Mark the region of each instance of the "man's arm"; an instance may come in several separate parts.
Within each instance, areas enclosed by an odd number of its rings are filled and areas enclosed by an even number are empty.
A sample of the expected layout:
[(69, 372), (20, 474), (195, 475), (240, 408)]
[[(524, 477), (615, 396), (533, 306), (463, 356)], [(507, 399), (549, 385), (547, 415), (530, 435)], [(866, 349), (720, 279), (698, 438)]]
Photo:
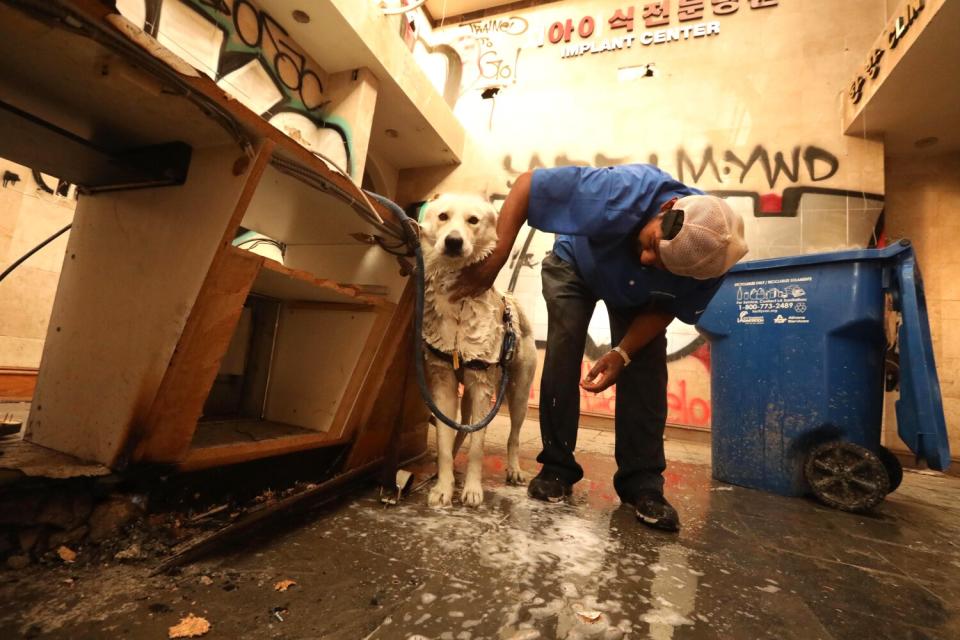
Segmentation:
[[(618, 346), (631, 357), (647, 345), (654, 338), (664, 331), (673, 319), (673, 314), (660, 312), (640, 313), (632, 322), (625, 335)], [(587, 391), (598, 393), (613, 385), (627, 364), (621, 354), (612, 350), (596, 362), (594, 366), (581, 383), (581, 387)]]
[(451, 296), (453, 301), (481, 294), (492, 286), (499, 272), (507, 261), (519, 231), (527, 219), (532, 172), (527, 172), (520, 175), (511, 189), (500, 210), (497, 226), (498, 242), (492, 254), (484, 260), (462, 270)]

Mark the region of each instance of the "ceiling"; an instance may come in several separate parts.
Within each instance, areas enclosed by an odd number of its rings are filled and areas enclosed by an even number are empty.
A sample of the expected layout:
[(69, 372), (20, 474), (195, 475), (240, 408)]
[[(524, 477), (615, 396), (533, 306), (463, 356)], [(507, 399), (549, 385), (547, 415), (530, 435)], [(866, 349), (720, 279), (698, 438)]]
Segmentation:
[(869, 100), (861, 113), (847, 128), (847, 134), (883, 137), (886, 155), (938, 154), (960, 150), (960, 75), (957, 71), (957, 62), (960, 58), (960, 40), (957, 36), (957, 27), (960, 23), (960, 2), (946, 2)]
[(512, 0), (427, 0), (425, 6), (431, 17), (438, 23), (445, 17), (448, 18), (459, 16), (476, 11), (512, 4)]
[[(462, 145), (462, 126), (458, 123), (447, 105), (438, 106), (443, 99), (436, 93), (437, 103), (430, 112), (424, 102), (416, 103), (386, 68), (373, 48), (390, 46), (404, 48), (400, 37), (386, 30), (370, 29), (391, 42), (365, 41), (332, 0), (260, 0), (260, 4), (325, 71), (333, 73), (366, 67), (377, 77), (380, 83), (370, 142), (370, 150), (396, 168), (422, 167), (457, 164)], [(429, 115), (438, 116), (437, 110), (444, 111), (460, 133), (459, 140), (446, 140)], [(310, 23), (303, 24), (292, 19), (293, 10), (309, 7)], [(412, 57), (407, 53), (410, 70), (401, 75), (405, 78), (416, 73)], [(395, 133), (387, 136), (388, 130)]]

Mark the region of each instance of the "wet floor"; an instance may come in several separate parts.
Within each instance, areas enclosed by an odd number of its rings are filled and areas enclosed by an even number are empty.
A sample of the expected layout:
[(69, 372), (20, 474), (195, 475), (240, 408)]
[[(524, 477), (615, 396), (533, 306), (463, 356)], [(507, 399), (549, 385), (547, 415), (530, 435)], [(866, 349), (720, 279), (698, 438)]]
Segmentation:
[[(167, 628), (189, 613), (205, 617), (214, 625), (205, 638), (299, 638), (475, 640), (607, 638), (702, 639), (959, 638), (960, 630), (960, 479), (908, 471), (902, 486), (871, 517), (838, 512), (808, 500), (784, 498), (711, 481), (707, 446), (668, 442), (667, 494), (679, 511), (684, 529), (678, 534), (656, 532), (638, 525), (631, 510), (621, 508), (612, 490), (612, 435), (584, 430), (579, 457), (587, 475), (569, 505), (548, 505), (528, 500), (524, 489), (504, 486), (503, 446), (507, 432), (498, 424), (488, 436), (484, 506), (435, 510), (426, 506), (426, 487), (396, 507), (384, 508), (371, 491), (291, 527), (252, 539), (230, 554), (193, 565), (177, 576), (147, 578), (148, 565), (114, 566), (69, 582), (69, 568), (47, 573), (46, 581), (26, 578), (0, 585), (5, 610), (0, 615), (0, 632), (58, 638), (166, 638)], [(536, 426), (531, 424), (524, 433), (523, 466), (528, 472), (536, 469)], [(281, 579), (297, 582), (283, 593), (273, 588)]]

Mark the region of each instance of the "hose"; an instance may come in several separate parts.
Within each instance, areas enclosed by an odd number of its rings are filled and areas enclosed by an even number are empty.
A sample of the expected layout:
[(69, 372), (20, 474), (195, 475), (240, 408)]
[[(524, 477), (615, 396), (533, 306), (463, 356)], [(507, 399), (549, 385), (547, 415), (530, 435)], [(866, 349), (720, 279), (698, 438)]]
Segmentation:
[(15, 269), (41, 249), (71, 228), (72, 223), (66, 225), (61, 229), (22, 256), (5, 269), (0, 275), (0, 281), (2, 281)]
[(435, 404), (426, 383), (424, 360), (422, 328), (425, 300), (425, 271), (422, 251), (417, 231), (416, 222), (407, 216), (403, 209), (388, 199), (375, 193), (367, 191), (368, 195), (392, 211), (400, 221), (408, 242), (416, 257), (414, 329), (413, 354), (416, 370), (417, 382), (422, 398), (432, 413), (447, 426), (464, 433), (472, 433), (484, 428), (491, 422), (501, 407), (509, 380), (509, 373), (507, 365), (512, 355), (516, 338), (511, 329), (507, 328), (501, 350), (500, 364), (502, 372), (499, 388), (493, 408), (482, 420), (470, 425), (461, 424), (444, 414)]

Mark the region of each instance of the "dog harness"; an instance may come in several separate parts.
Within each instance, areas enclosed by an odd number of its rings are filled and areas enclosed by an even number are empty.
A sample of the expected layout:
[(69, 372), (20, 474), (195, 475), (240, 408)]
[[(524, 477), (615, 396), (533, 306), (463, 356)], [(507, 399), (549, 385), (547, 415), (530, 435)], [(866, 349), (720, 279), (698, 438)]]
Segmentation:
[(435, 347), (428, 342), (424, 341), (428, 351), (438, 358), (452, 365), (454, 370), (467, 369), (478, 371), (486, 371), (490, 366), (497, 365), (503, 367), (511, 361), (514, 354), (516, 339), (516, 335), (513, 329), (512, 316), (506, 297), (502, 298), (504, 310), (502, 320), (504, 327), (504, 337), (498, 362), (489, 362), (478, 359), (464, 361), (459, 351), (448, 353)]

